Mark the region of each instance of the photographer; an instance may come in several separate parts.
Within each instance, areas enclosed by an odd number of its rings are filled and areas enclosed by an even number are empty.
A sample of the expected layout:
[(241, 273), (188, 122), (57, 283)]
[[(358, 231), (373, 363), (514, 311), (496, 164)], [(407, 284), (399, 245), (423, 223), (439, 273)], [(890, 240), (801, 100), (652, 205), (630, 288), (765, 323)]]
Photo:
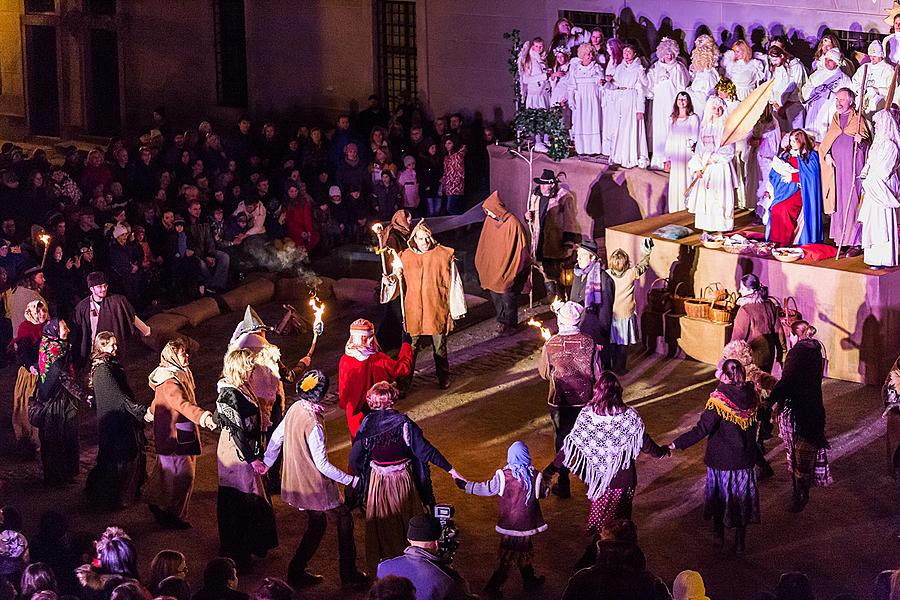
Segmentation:
[(420, 600), (470, 598), (474, 596), (470, 593), (468, 583), (450, 565), (448, 561), (438, 556), (438, 541), (441, 536), (442, 530), (440, 521), (428, 514), (418, 514), (410, 519), (407, 531), (408, 546), (401, 556), (383, 561), (378, 565), (377, 574), (378, 579), (391, 575), (405, 577), (414, 584), (416, 592), (416, 598)]

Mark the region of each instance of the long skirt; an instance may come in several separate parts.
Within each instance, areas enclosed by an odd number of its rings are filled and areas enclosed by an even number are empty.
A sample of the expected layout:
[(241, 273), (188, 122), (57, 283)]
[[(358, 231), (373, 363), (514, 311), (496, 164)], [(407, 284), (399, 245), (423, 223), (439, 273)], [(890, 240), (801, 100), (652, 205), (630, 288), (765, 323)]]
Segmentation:
[(812, 486), (825, 487), (833, 483), (829, 466), (826, 447), (819, 448), (801, 437), (794, 431), (789, 409), (784, 409), (778, 417), (780, 436), (784, 442), (786, 453), (788, 471), (796, 480), (808, 482)]
[(752, 523), (759, 523), (760, 519), (758, 492), (754, 468), (731, 470), (719, 470), (708, 467), (707, 472), (704, 509), (704, 518), (722, 522), (726, 528), (745, 527)]
[(406, 534), (409, 521), (412, 517), (423, 512), (423, 506), (416, 491), (411, 469), (410, 461), (398, 465), (382, 466), (372, 463), (365, 514), (366, 522), (366, 558), (369, 568), (374, 570), (381, 561), (401, 555), (408, 544)]
[(635, 487), (615, 488), (608, 489), (598, 498), (591, 501), (588, 523), (588, 533), (593, 536), (599, 535), (602, 529), (606, 524), (615, 519), (630, 519), (632, 515), (633, 503), (635, 492)]
[(37, 375), (32, 374), (29, 370), (19, 366), (13, 393), (12, 418), (12, 424), (15, 442), (17, 447), (34, 451), (38, 446), (38, 437), (36, 429), (31, 425), (28, 415), (29, 401), (36, 391), (37, 383)]
[(770, 217), (769, 240), (783, 246), (787, 246), (792, 244), (796, 236), (797, 228), (802, 211), (802, 197), (799, 191), (789, 198), (772, 207), (770, 211)]
[(152, 473), (145, 487), (144, 498), (149, 504), (157, 506), (182, 520), (187, 520), (189, 503), (193, 488), (196, 464), (196, 456), (168, 455), (158, 455), (156, 467)]
[(140, 498), (141, 487), (146, 479), (146, 457), (143, 450), (139, 450), (136, 456), (131, 459), (112, 460), (110, 459), (100, 460), (88, 474), (85, 491), (91, 503), (98, 508), (110, 508), (127, 507)]

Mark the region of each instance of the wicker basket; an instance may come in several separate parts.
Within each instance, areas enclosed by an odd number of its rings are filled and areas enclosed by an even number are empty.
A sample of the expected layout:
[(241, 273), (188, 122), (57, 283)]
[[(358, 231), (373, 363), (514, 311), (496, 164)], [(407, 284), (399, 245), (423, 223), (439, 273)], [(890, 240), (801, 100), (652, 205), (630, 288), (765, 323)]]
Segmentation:
[[(649, 310), (653, 312), (662, 313), (672, 308), (673, 302), (672, 294), (668, 288), (669, 279), (665, 278), (658, 278), (651, 283), (647, 294)], [(661, 287), (654, 287), (661, 282), (665, 284)]]
[(672, 309), (675, 314), (685, 314), (685, 301), (691, 297), (688, 296), (683, 296), (679, 294), (679, 289), (687, 283), (683, 281), (678, 283), (673, 291), (672, 298)]
[(737, 293), (732, 293), (719, 300), (713, 302), (710, 307), (709, 313), (709, 317), (712, 322), (719, 324), (730, 324), (733, 320), (736, 307), (737, 297)]
[(723, 289), (720, 283), (716, 283), (708, 285), (704, 288), (702, 297), (696, 298), (686, 298), (684, 302), (685, 314), (690, 317), (705, 320), (710, 318), (710, 310), (713, 304), (727, 297), (727, 290)]

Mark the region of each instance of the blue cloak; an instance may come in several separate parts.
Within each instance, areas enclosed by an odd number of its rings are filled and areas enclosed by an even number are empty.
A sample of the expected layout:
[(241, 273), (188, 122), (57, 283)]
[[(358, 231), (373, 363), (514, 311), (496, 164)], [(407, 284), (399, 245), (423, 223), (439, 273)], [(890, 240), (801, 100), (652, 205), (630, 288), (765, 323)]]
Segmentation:
[[(801, 192), (803, 225), (797, 241), (797, 245), (823, 242), (822, 220), (823, 202), (819, 157), (816, 151), (811, 151), (806, 159), (798, 156), (799, 181), (799, 188)], [(773, 187), (774, 195), (769, 211), (776, 205), (792, 196), (798, 190), (798, 184), (794, 182), (784, 183), (780, 175), (774, 169), (769, 172), (769, 181)], [(788, 163), (790, 157), (789, 153), (785, 152), (780, 155), (781, 159)], [(770, 221), (766, 225), (766, 240), (770, 238)]]

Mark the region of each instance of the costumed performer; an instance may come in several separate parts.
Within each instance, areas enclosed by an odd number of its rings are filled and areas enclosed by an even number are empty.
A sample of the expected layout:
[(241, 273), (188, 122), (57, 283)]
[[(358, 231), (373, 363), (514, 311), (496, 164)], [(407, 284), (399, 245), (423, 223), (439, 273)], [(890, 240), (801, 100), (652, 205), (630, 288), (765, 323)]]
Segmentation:
[(900, 157), (900, 133), (895, 119), (890, 111), (883, 110), (875, 114), (875, 136), (868, 160), (861, 173), (864, 178), (862, 184), (863, 198), (858, 217), (862, 225), (861, 241), (864, 252), (864, 262), (872, 268), (894, 267), (898, 266), (898, 229), (897, 210), (900, 206), (900, 182), (897, 175), (898, 161)]
[(687, 199), (687, 208), (690, 213), (695, 215), (695, 228), (710, 232), (725, 232), (733, 229), (736, 177), (733, 160), (735, 150), (733, 144), (721, 145), (726, 117), (726, 105), (724, 100), (714, 96), (707, 101), (703, 119), (701, 123), (699, 140), (688, 167), (694, 178), (700, 177), (694, 184)]
[(652, 65), (647, 74), (649, 86), (648, 97), (652, 99), (652, 141), (651, 168), (664, 169), (666, 162), (671, 160), (667, 155), (668, 140), (675, 122), (672, 113), (677, 98), (688, 86), (688, 71), (678, 58), (679, 53), (677, 43), (672, 39), (665, 37), (659, 43), (656, 50), (657, 62)]
[(823, 240), (822, 225), (822, 197), (819, 155), (813, 148), (813, 141), (803, 129), (796, 129), (789, 134), (788, 145), (777, 158), (773, 159), (769, 180), (771, 189), (767, 192), (772, 200), (764, 218), (766, 225), (766, 239), (775, 242), (781, 246), (819, 243)]

